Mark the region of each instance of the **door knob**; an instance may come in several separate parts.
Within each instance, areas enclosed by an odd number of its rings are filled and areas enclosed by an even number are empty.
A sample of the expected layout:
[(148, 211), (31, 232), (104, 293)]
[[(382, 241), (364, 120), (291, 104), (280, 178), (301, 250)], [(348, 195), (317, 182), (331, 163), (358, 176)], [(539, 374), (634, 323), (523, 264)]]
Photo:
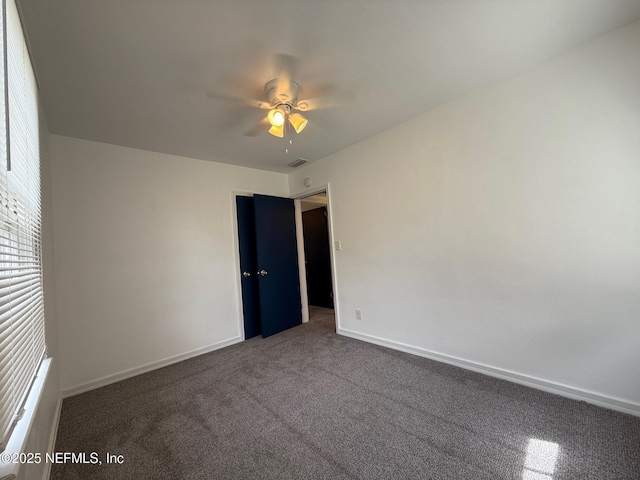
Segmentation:
[(264, 270), (262, 270), (258, 272), (257, 273), (262, 276), (266, 276), (268, 273), (267, 271), (263, 269)]
[(251, 273), (247, 271), (245, 271), (242, 273), (243, 277), (250, 277), (251, 275)]

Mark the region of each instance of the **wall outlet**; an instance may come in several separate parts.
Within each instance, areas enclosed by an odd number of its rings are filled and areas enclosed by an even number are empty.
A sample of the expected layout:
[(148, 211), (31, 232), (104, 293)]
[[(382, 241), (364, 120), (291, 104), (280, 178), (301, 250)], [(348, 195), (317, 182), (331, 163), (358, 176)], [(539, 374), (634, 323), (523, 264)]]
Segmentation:
[(355, 312), (355, 316), (356, 320), (362, 320), (362, 313), (361, 309), (356, 309)]
[(339, 241), (335, 241), (335, 249), (336, 251), (340, 251), (341, 249), (341, 242)]

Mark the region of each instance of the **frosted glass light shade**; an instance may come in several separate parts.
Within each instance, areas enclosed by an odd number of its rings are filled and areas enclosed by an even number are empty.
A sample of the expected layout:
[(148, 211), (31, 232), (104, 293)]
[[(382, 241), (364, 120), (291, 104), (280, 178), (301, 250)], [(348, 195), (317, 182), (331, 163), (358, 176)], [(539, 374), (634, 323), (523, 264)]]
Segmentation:
[(284, 130), (283, 125), (277, 126), (273, 125), (269, 130), (269, 133), (275, 136), (279, 137), (283, 137), (284, 135)]
[(308, 122), (301, 114), (298, 113), (294, 113), (289, 116), (289, 120), (291, 124), (294, 128), (296, 132), (296, 133), (300, 133), (306, 126)]
[(268, 115), (268, 119), (270, 123), (273, 127), (279, 127), (285, 124), (285, 114), (280, 108), (276, 108), (269, 111)]

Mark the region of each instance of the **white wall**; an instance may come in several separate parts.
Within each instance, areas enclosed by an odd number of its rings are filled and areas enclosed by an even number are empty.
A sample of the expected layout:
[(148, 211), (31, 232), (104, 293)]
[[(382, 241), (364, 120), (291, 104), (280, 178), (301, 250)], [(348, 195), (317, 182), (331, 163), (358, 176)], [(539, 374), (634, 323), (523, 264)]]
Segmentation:
[[(314, 186), (330, 183), (334, 239), (341, 241), (343, 251), (335, 252), (342, 333), (427, 355), (442, 354), (444, 359), (547, 388), (556, 388), (619, 408), (640, 413), (640, 117), (640, 23), (635, 23), (579, 48), (527, 74), (449, 104), (292, 173), (289, 177), (291, 195), (298, 196), (306, 190), (302, 179), (311, 176)], [(362, 308), (363, 321), (355, 320), (354, 309)]]
[(288, 196), (286, 175), (52, 135), (55, 256), (61, 363), (61, 384), (64, 392), (70, 393), (118, 379), (164, 363), (242, 340), (241, 332), (232, 191), (239, 191)]

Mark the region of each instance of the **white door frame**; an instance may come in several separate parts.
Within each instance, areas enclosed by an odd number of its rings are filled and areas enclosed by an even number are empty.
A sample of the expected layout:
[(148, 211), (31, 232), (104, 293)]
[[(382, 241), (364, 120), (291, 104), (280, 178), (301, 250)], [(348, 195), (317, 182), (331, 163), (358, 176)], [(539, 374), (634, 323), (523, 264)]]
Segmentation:
[(296, 217), (296, 227), (298, 254), (300, 288), (300, 292), (302, 304), (302, 322), (308, 322), (309, 318), (306, 276), (304, 248), (304, 241), (302, 221), (301, 200), (307, 197), (320, 193), (325, 192), (327, 197), (327, 221), (329, 241), (331, 275), (332, 283), (334, 309), (336, 325), (336, 333), (340, 328), (339, 314), (338, 285), (336, 272), (335, 251), (335, 243), (333, 233), (332, 208), (331, 205), (330, 184), (326, 183), (292, 197), (294, 201)]

